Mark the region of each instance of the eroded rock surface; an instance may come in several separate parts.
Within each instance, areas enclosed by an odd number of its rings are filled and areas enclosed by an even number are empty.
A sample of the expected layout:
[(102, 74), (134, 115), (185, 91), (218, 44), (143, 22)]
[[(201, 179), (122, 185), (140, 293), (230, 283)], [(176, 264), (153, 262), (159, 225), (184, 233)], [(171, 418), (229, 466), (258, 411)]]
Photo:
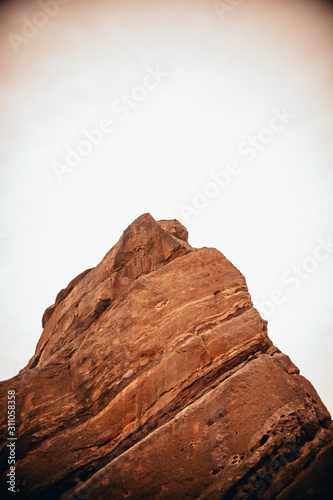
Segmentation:
[[(256, 498), (285, 500), (331, 498), (333, 467), (333, 433), (331, 417), (314, 389), (288, 357), (275, 348), (267, 335), (267, 324), (253, 307), (244, 277), (219, 251), (210, 248), (194, 249), (189, 244), (187, 231), (177, 220), (156, 222), (148, 213), (132, 223), (98, 266), (81, 274), (59, 293), (54, 304), (44, 312), (43, 331), (31, 362), (15, 377), (2, 383), (1, 415), (6, 415), (6, 394), (9, 388), (16, 390), (17, 417), (16, 478), (20, 498), (163, 499), (237, 499)], [(1, 479), (5, 489), (8, 450), (6, 421), (1, 424)]]

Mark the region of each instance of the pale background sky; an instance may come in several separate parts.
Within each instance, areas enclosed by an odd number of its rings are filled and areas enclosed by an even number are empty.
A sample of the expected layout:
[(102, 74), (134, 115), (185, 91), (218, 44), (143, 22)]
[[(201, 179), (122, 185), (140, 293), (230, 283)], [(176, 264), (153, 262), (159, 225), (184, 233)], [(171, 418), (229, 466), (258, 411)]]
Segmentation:
[[(1, 336), (0, 379), (10, 378), (29, 362), (41, 333), (41, 318), (45, 309), (54, 302), (56, 294), (83, 270), (95, 266), (119, 238), (123, 230), (140, 214), (150, 212), (155, 219), (177, 218), (188, 227), (191, 245), (217, 247), (244, 273), (256, 308), (276, 289), (281, 289), (285, 302), (268, 315), (270, 339), (289, 356), (313, 384), (332, 413), (333, 253), (294, 291), (282, 279), (283, 274), (313, 254), (318, 238), (333, 237), (333, 154), (332, 150), (333, 104), (332, 88), (333, 76), (333, 10), (327, 2), (304, 0), (246, 0), (219, 17), (213, 2), (204, 0), (102, 1), (87, 2), (71, 0), (24, 44), (20, 44), (16, 55), (7, 33), (21, 34), (25, 16), (30, 21), (41, 8), (37, 1), (7, 1), (0, 6), (1, 51), (0, 103), (1, 107), (0, 176), (1, 210), (0, 214)], [(83, 138), (82, 129), (93, 130), (105, 117), (113, 121), (115, 130), (60, 182), (53, 169), (54, 162), (64, 162), (68, 145), (74, 149)], [(186, 220), (180, 205), (192, 205), (195, 188), (202, 193), (210, 179), (209, 172), (222, 170), (232, 160), (238, 161), (242, 171), (198, 214)], [(238, 145), (266, 127), (274, 115), (273, 109), (285, 110), (296, 117), (250, 162), (238, 152)], [(142, 83), (149, 68), (158, 66), (168, 75), (124, 120), (110, 108), (113, 102)]]

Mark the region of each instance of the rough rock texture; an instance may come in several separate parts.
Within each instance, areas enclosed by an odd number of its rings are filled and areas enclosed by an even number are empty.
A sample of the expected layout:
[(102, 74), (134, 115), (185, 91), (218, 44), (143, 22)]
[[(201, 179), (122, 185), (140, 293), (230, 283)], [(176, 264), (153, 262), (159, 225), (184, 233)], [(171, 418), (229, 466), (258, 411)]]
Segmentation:
[[(187, 230), (177, 221), (156, 221), (146, 213), (127, 228), (118, 242), (106, 255), (98, 266), (81, 274), (59, 293), (54, 304), (44, 312), (43, 331), (31, 362), (16, 377), (1, 383), (1, 416), (6, 415), (6, 394), (9, 389), (16, 390), (17, 418), (16, 475), (19, 498), (30, 499), (84, 498), (99, 499), (238, 499), (255, 498), (284, 500), (333, 498), (333, 429), (330, 415), (315, 390), (286, 355), (273, 346), (267, 335), (267, 324), (253, 307), (244, 277), (219, 251), (210, 248), (194, 249), (187, 243)], [(1, 491), (5, 490), (8, 451), (7, 444), (7, 421), (1, 420)]]

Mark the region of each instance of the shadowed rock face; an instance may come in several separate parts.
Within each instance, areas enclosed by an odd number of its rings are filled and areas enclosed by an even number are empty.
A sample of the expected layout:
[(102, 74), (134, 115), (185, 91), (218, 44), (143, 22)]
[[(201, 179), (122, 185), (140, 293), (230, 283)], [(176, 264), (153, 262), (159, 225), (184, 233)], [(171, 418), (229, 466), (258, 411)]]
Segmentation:
[[(43, 317), (43, 332), (31, 362), (15, 377), (2, 383), (1, 415), (6, 415), (7, 391), (15, 389), (17, 419), (16, 478), (19, 497), (25, 499), (89, 498), (94, 499), (240, 499), (255, 498), (284, 500), (332, 498), (333, 438), (331, 417), (314, 389), (288, 357), (273, 346), (267, 335), (267, 325), (253, 307), (244, 277), (218, 250), (206, 248), (194, 249), (187, 242), (187, 230), (177, 221), (156, 221), (147, 213), (132, 223), (98, 266), (81, 274), (57, 295), (55, 304), (46, 310)], [(7, 421), (1, 420), (1, 465), (2, 491), (7, 489)]]

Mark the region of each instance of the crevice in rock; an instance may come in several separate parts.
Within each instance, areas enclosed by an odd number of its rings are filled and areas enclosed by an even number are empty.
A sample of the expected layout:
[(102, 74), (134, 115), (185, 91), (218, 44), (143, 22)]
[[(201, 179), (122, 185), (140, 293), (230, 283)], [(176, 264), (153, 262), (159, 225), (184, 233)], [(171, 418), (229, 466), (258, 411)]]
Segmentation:
[(195, 329), (195, 333), (196, 335), (200, 335), (205, 332), (212, 329), (217, 326), (221, 324), (229, 321), (239, 316), (247, 311), (252, 308), (252, 305), (253, 304), (249, 303), (237, 309), (236, 312), (232, 313), (225, 317), (221, 317), (223, 318), (212, 321), (200, 326), (201, 327)]
[(107, 299), (100, 299), (95, 308), (94, 312), (92, 316), (92, 322), (95, 321), (107, 310), (111, 303), (111, 299), (109, 298)]
[[(38, 352), (35, 353), (34, 358), (35, 358), (31, 364), (31, 365), (26, 366), (30, 369), (32, 369), (37, 367), (43, 353), (54, 333), (54, 331), (53, 331), (43, 346), (40, 350), (38, 354), (36, 353)], [(37, 352), (37, 348), (36, 350)]]

